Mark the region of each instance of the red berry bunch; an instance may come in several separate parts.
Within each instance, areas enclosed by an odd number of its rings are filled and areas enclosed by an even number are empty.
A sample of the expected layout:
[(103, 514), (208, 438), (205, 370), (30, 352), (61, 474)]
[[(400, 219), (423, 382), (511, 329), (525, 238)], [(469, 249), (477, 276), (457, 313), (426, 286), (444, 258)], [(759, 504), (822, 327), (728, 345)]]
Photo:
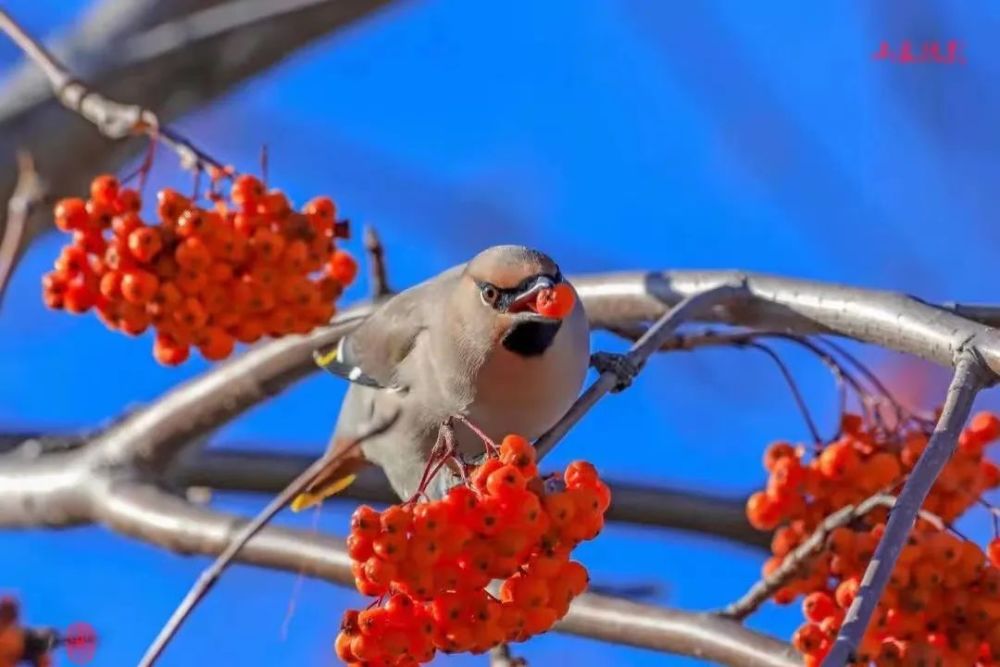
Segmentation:
[[(980, 547), (949, 532), (946, 528), (979, 501), (982, 492), (1000, 486), (1000, 468), (983, 457), (985, 446), (1000, 438), (1000, 418), (986, 411), (975, 416), (960, 436), (958, 448), (927, 497), (923, 509), (941, 520), (919, 519), (899, 557), (889, 583), (856, 656), (855, 665), (972, 666), (985, 667), (998, 664), (1000, 652), (1000, 539), (990, 543), (988, 560)], [(843, 507), (856, 504), (881, 491), (894, 492), (903, 483), (928, 443), (931, 427), (924, 425), (889, 432), (881, 428), (866, 428), (859, 416), (845, 415), (840, 439), (828, 444), (808, 464), (804, 460), (805, 449), (783, 442), (773, 443), (764, 454), (764, 468), (770, 473), (766, 490), (753, 494), (747, 504), (748, 519), (761, 530), (776, 529), (772, 542), (773, 557), (764, 565), (765, 576), (774, 571), (788, 555), (813, 533), (826, 516)], [(785, 605), (804, 595), (802, 606), (806, 621), (793, 635), (793, 645), (806, 656), (806, 665), (819, 665), (829, 650), (886, 526), (888, 508), (878, 507), (848, 526), (834, 529), (820, 553), (803, 564), (796, 578), (775, 593), (773, 600)]]
[[(431, 660), (437, 651), (482, 653), (505, 641), (521, 641), (550, 629), (568, 610), (571, 600), (585, 590), (589, 579), (585, 566), (570, 560), (571, 550), (582, 541), (592, 539), (601, 532), (611, 493), (590, 463), (572, 462), (563, 473), (539, 478), (534, 447), (521, 436), (510, 435), (503, 440), (496, 457), (490, 457), (470, 474), (468, 484), (454, 487), (441, 500), (394, 505), (380, 513), (365, 505), (355, 510), (347, 543), (358, 591), (380, 600), (363, 612), (347, 611), (336, 644), (336, 653), (348, 664), (411, 666)], [(485, 589), (492, 580), (502, 580), (497, 598)]]
[(196, 346), (204, 358), (214, 361), (229, 357), (236, 342), (253, 343), (265, 335), (276, 337), (292, 333), (306, 333), (331, 319), (339, 293), (355, 278), (357, 267), (353, 257), (335, 248), (335, 239), (347, 237), (346, 222), (337, 222), (335, 204), (327, 197), (316, 197), (297, 213), (279, 190), (266, 190), (261, 180), (245, 174), (234, 179), (228, 199), (213, 193), (208, 209), (168, 187), (157, 194), (157, 224), (148, 224), (141, 216), (142, 199), (136, 190), (123, 187), (114, 176), (102, 175), (92, 181), (89, 199), (71, 198), (60, 200), (54, 209), (56, 227), (74, 236), (43, 280), (43, 298), (49, 307), (80, 314), (92, 309), (109, 328), (137, 336), (151, 326), (157, 330), (153, 354), (162, 365), (177, 365), (187, 360), (191, 346)]

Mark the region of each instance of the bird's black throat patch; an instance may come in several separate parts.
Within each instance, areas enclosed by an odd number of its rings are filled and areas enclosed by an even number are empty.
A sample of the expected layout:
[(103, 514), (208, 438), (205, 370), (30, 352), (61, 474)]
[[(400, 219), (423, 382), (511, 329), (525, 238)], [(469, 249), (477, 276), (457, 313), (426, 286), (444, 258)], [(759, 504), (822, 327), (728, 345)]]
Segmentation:
[(550, 347), (562, 323), (561, 320), (549, 321), (526, 320), (517, 323), (506, 335), (502, 341), (504, 348), (521, 356), (526, 357), (540, 356)]

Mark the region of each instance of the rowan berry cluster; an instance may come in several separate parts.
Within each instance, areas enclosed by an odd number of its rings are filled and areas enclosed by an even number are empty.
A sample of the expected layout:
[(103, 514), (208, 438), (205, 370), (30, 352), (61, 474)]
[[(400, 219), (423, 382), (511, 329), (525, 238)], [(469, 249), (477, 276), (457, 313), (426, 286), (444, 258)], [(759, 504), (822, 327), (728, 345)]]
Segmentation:
[(104, 174), (92, 180), (89, 199), (66, 198), (55, 205), (55, 226), (74, 236), (43, 280), (43, 298), (49, 307), (80, 314), (93, 309), (109, 328), (134, 336), (155, 327), (154, 357), (164, 365), (177, 365), (188, 359), (191, 346), (196, 346), (206, 360), (216, 361), (230, 356), (236, 342), (251, 344), (262, 337), (308, 332), (333, 317), (335, 300), (356, 275), (357, 267), (353, 257), (335, 248), (335, 239), (347, 237), (346, 223), (337, 221), (335, 204), (327, 197), (316, 197), (296, 213), (284, 193), (266, 189), (259, 179), (245, 174), (234, 179), (228, 199), (214, 192), (207, 208), (168, 187), (157, 192), (156, 224), (149, 224), (141, 217), (142, 199), (137, 191), (122, 186), (115, 177)]
[[(349, 664), (398, 666), (415, 665), (431, 660), (437, 651), (481, 653), (505, 641), (521, 641), (550, 629), (568, 610), (571, 600), (585, 590), (589, 577), (584, 565), (570, 560), (571, 550), (582, 541), (595, 538), (603, 528), (603, 515), (610, 502), (610, 492), (590, 463), (572, 462), (563, 473), (539, 478), (534, 447), (524, 438), (512, 434), (504, 439), (496, 457), (490, 457), (471, 473), (468, 484), (453, 487), (442, 500), (394, 505), (380, 513), (363, 505), (353, 514), (348, 546), (358, 591), (380, 599), (366, 611), (346, 611), (335, 646), (338, 657)], [(494, 580), (502, 580), (497, 598), (485, 589)]]
[[(1000, 539), (989, 544), (989, 560), (979, 546), (950, 532), (947, 527), (979, 501), (983, 492), (1000, 486), (1000, 467), (983, 457), (986, 445), (1000, 438), (1000, 417), (984, 412), (975, 416), (961, 434), (957, 450), (933, 487), (922, 508), (927, 514), (917, 521), (899, 557), (889, 583), (856, 656), (855, 665), (972, 666), (986, 667), (1000, 662)], [(753, 525), (762, 530), (776, 529), (772, 542), (773, 557), (763, 567), (765, 577), (781, 565), (783, 559), (812, 534), (829, 514), (881, 492), (893, 492), (903, 483), (929, 442), (930, 428), (926, 425), (893, 431), (865, 427), (859, 416), (845, 415), (840, 439), (826, 445), (809, 463), (804, 462), (805, 449), (783, 442), (773, 443), (764, 454), (764, 468), (770, 473), (766, 488), (748, 500), (747, 515)], [(819, 554), (804, 562), (794, 579), (774, 594), (773, 600), (786, 605), (801, 596), (805, 622), (793, 635), (793, 645), (806, 656), (806, 665), (819, 665), (828, 652), (860, 584), (861, 578), (885, 529), (889, 509), (879, 506), (853, 523), (833, 529)]]

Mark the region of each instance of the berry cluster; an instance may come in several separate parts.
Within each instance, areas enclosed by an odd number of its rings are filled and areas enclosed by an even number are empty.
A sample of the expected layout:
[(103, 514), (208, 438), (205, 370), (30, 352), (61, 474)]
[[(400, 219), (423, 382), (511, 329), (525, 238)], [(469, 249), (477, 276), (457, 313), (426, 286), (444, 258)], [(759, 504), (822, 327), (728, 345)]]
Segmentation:
[[(471, 473), (468, 484), (453, 487), (442, 500), (394, 505), (380, 513), (363, 505), (353, 516), (348, 544), (358, 591), (385, 601), (361, 612), (347, 611), (335, 645), (338, 656), (346, 662), (368, 665), (415, 665), (431, 660), (437, 651), (481, 653), (505, 641), (521, 641), (550, 629), (568, 610), (571, 600), (585, 590), (589, 577), (583, 565), (569, 560), (571, 551), (579, 542), (595, 538), (603, 528), (603, 515), (610, 502), (610, 492), (591, 464), (580, 461), (570, 464), (563, 473), (539, 478), (533, 445), (518, 435), (505, 437), (496, 457), (490, 457)], [(497, 598), (485, 589), (492, 580), (502, 580)]]
[(332, 318), (335, 300), (356, 275), (357, 267), (353, 257), (334, 248), (336, 238), (346, 238), (346, 223), (336, 221), (336, 205), (327, 197), (316, 197), (297, 213), (281, 191), (267, 190), (259, 179), (245, 174), (234, 179), (228, 200), (213, 192), (209, 209), (169, 188), (158, 191), (156, 213), (159, 224), (147, 224), (140, 215), (142, 199), (136, 190), (123, 187), (114, 176), (102, 175), (92, 180), (89, 199), (67, 198), (55, 205), (55, 225), (73, 236), (72, 242), (63, 248), (53, 271), (43, 278), (43, 297), (47, 306), (81, 314), (93, 308), (108, 327), (135, 336), (155, 326), (154, 357), (165, 366), (184, 363), (193, 344), (208, 361), (228, 358), (237, 342), (252, 343), (266, 335), (275, 337), (293, 333), (306, 333)]
[[(976, 415), (961, 434), (958, 447), (922, 507), (937, 519), (925, 515), (915, 524), (852, 665), (995, 665), (1000, 651), (1000, 539), (988, 545), (989, 560), (980, 547), (949, 532), (947, 527), (979, 501), (982, 492), (1000, 486), (1000, 467), (983, 457), (985, 446), (1000, 438), (1000, 417), (986, 412)], [(930, 428), (926, 425), (891, 431), (865, 427), (859, 416), (845, 415), (840, 439), (826, 445), (809, 463), (803, 461), (805, 450), (784, 442), (773, 443), (764, 454), (764, 468), (770, 473), (766, 490), (753, 494), (747, 504), (748, 519), (760, 530), (776, 529), (772, 542), (773, 557), (764, 565), (765, 576), (774, 571), (786, 556), (813, 533), (827, 515), (881, 492), (894, 492), (903, 483), (929, 442)], [(793, 645), (806, 656), (806, 665), (818, 665), (829, 650), (885, 528), (889, 509), (879, 506), (852, 524), (834, 529), (819, 554), (804, 563), (793, 580), (775, 593), (773, 600), (785, 605), (804, 595), (802, 606), (806, 621), (793, 636)]]

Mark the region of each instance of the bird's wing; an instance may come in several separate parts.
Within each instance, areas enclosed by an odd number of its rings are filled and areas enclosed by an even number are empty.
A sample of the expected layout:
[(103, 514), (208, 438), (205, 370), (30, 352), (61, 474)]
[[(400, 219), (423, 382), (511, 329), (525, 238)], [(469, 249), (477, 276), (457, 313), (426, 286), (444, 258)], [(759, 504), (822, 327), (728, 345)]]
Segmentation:
[(458, 266), (392, 297), (376, 309), (353, 331), (342, 339), (334, 353), (323, 355), (317, 353), (315, 357), (318, 364), (329, 372), (355, 383), (371, 387), (401, 389), (398, 385), (397, 368), (413, 349), (417, 339), (432, 317), (440, 317), (443, 300), (458, 279), (463, 266)]

